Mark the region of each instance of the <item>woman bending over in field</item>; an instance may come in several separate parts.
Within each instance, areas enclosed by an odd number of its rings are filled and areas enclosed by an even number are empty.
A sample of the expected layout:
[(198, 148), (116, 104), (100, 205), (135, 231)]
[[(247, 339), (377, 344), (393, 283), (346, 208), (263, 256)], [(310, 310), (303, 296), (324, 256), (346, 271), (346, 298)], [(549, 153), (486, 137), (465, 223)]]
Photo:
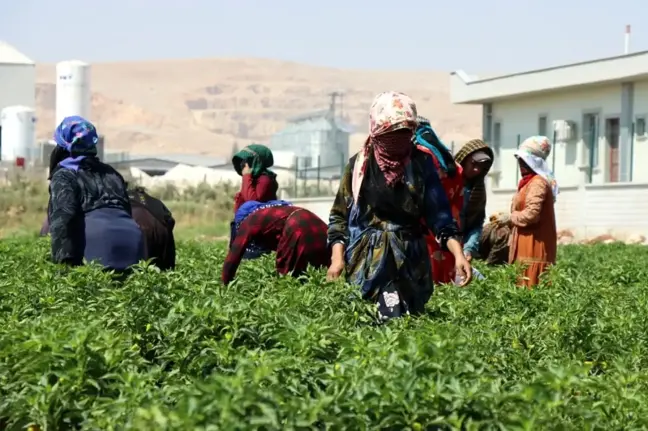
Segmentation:
[(525, 266), (525, 271), (519, 282), (521, 286), (531, 287), (537, 285), (541, 274), (546, 270), (548, 266), (555, 263), (557, 248), (557, 235), (554, 205), (558, 192), (558, 186), (552, 172), (546, 162), (551, 150), (551, 145), (548, 138), (544, 136), (533, 136), (523, 142), (515, 155), (517, 159), (522, 178), (519, 182), (518, 190), (513, 199), (510, 215), (500, 216), (497, 221), (500, 225), (507, 225), (512, 227), (511, 240), (509, 254), (509, 263), (517, 262)]
[(377, 303), (380, 318), (385, 320), (411, 313), (421, 313), (433, 292), (430, 261), (424, 236), (428, 225), (440, 243), (453, 254), (458, 274), (467, 285), (471, 277), (471, 268), (462, 251), (459, 229), (452, 216), (449, 204), (431, 157), (418, 149), (412, 144), (413, 133), (417, 126), (416, 104), (407, 96), (396, 92), (387, 92), (378, 95), (371, 106), (369, 127), (370, 135), (361, 151), (351, 158), (346, 168), (330, 214), (328, 239), (332, 254), (328, 275), (329, 279), (338, 278), (346, 268), (347, 280), (360, 286), (364, 298)]
[(318, 216), (305, 209), (293, 206), (282, 201), (272, 201), (257, 206), (241, 221), (237, 232), (224, 263), (222, 273), (222, 280), (225, 285), (229, 284), (234, 277), (245, 252), (250, 243), (254, 243), (267, 250), (276, 251), (276, 268), (278, 273), (283, 275), (290, 274), (297, 277), (304, 272), (309, 264), (315, 267), (327, 267), (330, 262), (326, 239), (327, 226)]
[[(274, 164), (273, 155), (270, 149), (264, 145), (256, 144), (245, 147), (234, 155), (232, 163), (237, 173), (242, 176), (241, 190), (235, 195), (234, 208), (235, 216), (241, 206), (246, 202), (254, 201), (263, 203), (277, 199), (278, 184), (276, 178), (276, 174), (269, 169)], [(270, 250), (263, 249), (254, 244), (250, 244), (243, 257), (245, 259), (253, 259), (270, 252)], [(230, 248), (236, 235), (236, 221), (232, 221), (230, 227)]]
[(144, 237), (145, 253), (144, 258), (147, 260), (151, 259), (153, 264), (162, 270), (169, 270), (175, 268), (176, 260), (176, 253), (174, 235), (173, 231), (175, 226), (175, 221), (169, 209), (164, 205), (162, 201), (148, 194), (144, 188), (135, 186), (137, 187), (128, 188), (128, 194), (132, 209), (132, 214), (133, 218), (140, 228)]
[[(173, 230), (176, 223), (169, 209), (158, 199), (151, 196), (141, 187), (128, 188), (129, 199), (132, 209), (132, 216), (142, 232), (144, 240), (144, 259), (149, 260), (162, 270), (175, 269), (176, 254)], [(41, 236), (49, 235), (49, 222), (47, 216), (40, 231)]]
[(96, 155), (98, 136), (95, 127), (82, 117), (74, 116), (65, 118), (55, 131), (54, 136), (57, 146), (52, 153), (50, 160), (51, 181), (49, 188), (48, 218), (50, 227), (52, 258), (54, 262), (72, 265), (81, 265), (84, 258), (89, 261), (97, 261), (108, 269), (121, 271), (136, 263), (144, 257), (144, 245), (141, 231), (131, 216), (131, 209), (125, 183), (121, 175), (110, 166), (99, 161)]
[(504, 215), (501, 213), (497, 213), (490, 216), (489, 223), (484, 226), (479, 243), (479, 253), (480, 259), (484, 260), (486, 264), (495, 266), (507, 264), (509, 256), (511, 232), (511, 227), (507, 224), (501, 224), (497, 221)]
[[(432, 128), (430, 122), (426, 118), (418, 116), (418, 126), (415, 133), (415, 142), (418, 149), (426, 153), (431, 157), (445, 193), (448, 199), (453, 217), (460, 227), (461, 214), (464, 202), (463, 193), (463, 177), (461, 165), (455, 162), (452, 154), (438, 137)], [(452, 283), (455, 279), (455, 262), (453, 254), (447, 250), (443, 250), (433, 234), (430, 232), (425, 236), (431, 261), (433, 282), (439, 284)]]

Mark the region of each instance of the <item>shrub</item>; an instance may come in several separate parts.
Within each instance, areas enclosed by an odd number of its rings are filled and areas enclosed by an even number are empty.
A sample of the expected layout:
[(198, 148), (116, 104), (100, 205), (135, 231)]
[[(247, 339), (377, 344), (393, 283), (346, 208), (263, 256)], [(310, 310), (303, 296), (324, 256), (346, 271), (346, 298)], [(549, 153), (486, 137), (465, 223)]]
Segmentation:
[(489, 278), (465, 288), (438, 287), (424, 317), (399, 319), (382, 326), (375, 323), (373, 306), (357, 299), (356, 290), (341, 283), (326, 284), (324, 271), (312, 271), (301, 281), (273, 276), (272, 256), (241, 266), (238, 278), (226, 289), (218, 282), (225, 251), (221, 244), (188, 242), (179, 244), (179, 270), (165, 274), (144, 265), (122, 285), (92, 266), (69, 270), (46, 262), (47, 241), (0, 241), (0, 373), (0, 414), (9, 430), (37, 424), (44, 429), (230, 430), (247, 429), (281, 430), (300, 429), (547, 429), (576, 430), (641, 429), (648, 426), (648, 319), (648, 273), (646, 248), (627, 246), (571, 246), (560, 249), (559, 263), (533, 292), (516, 288), (514, 268), (481, 268)]

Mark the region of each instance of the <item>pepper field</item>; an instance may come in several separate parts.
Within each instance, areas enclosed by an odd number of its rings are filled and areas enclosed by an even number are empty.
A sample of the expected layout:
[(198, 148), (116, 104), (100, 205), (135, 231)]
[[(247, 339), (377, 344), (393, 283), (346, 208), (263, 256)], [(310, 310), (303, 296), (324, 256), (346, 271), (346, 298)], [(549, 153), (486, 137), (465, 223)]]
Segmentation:
[(558, 263), (544, 284), (531, 292), (513, 287), (514, 268), (481, 268), (488, 279), (465, 288), (440, 287), (429, 304), (426, 316), (376, 325), (372, 305), (356, 299), (355, 288), (325, 282), (325, 272), (312, 272), (302, 281), (274, 277), (272, 257), (244, 265), (233, 285), (224, 289), (219, 281), (225, 246), (219, 243), (181, 242), (178, 271), (164, 274), (144, 265), (122, 285), (92, 266), (70, 270), (47, 263), (48, 240), (0, 240), (0, 429), (95, 430), (286, 430), (303, 429), (334, 430), (525, 429), (588, 430), (646, 429), (648, 420), (648, 248), (619, 245), (561, 247)]

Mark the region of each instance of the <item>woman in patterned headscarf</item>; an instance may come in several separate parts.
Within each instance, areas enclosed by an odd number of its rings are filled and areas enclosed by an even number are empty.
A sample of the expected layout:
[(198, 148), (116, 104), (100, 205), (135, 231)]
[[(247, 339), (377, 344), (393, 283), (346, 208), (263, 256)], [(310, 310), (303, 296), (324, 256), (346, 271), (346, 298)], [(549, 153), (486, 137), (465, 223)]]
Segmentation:
[(514, 196), (511, 208), (511, 214), (500, 217), (497, 221), (502, 225), (512, 226), (512, 236), (509, 254), (509, 263), (518, 262), (526, 268), (519, 282), (521, 286), (531, 287), (537, 285), (541, 274), (546, 270), (548, 266), (555, 263), (557, 248), (557, 235), (554, 205), (558, 192), (558, 186), (551, 170), (546, 162), (551, 150), (550, 140), (544, 136), (533, 136), (523, 141), (515, 155), (518, 161), (521, 177), (518, 187), (518, 191)]
[(53, 135), (57, 145), (50, 158), (50, 196), (48, 206), (48, 216), (50, 228), (52, 258), (54, 262), (81, 266), (84, 258), (88, 261), (96, 261), (108, 269), (123, 271), (144, 257), (144, 245), (141, 231), (133, 219), (125, 182), (121, 175), (111, 167), (99, 161), (96, 150), (98, 135), (93, 125), (80, 116), (65, 117)]
[(452, 216), (448, 201), (430, 156), (416, 148), (412, 142), (413, 134), (417, 126), (416, 106), (408, 96), (394, 91), (378, 95), (371, 106), (369, 127), (370, 135), (361, 151), (352, 157), (347, 165), (330, 214), (328, 241), (332, 252), (331, 265), (328, 272), (328, 279), (338, 278), (345, 269), (347, 280), (360, 286), (364, 298), (376, 302), (381, 320), (421, 312), (434, 291), (425, 238), (426, 225), (430, 227), (443, 248), (448, 248), (454, 255), (459, 276), (463, 277), (465, 286), (471, 279), (471, 269), (462, 252), (457, 225)]
[(461, 228), (463, 232), (463, 246), (465, 255), (470, 260), (478, 254), (479, 242), (486, 219), (486, 211), (487, 197), (485, 183), (485, 178), (492, 166), (494, 158), (494, 153), (482, 139), (473, 139), (468, 142), (456, 153), (455, 160), (463, 167), (463, 179), (464, 183), (463, 194), (464, 203), (461, 213)]

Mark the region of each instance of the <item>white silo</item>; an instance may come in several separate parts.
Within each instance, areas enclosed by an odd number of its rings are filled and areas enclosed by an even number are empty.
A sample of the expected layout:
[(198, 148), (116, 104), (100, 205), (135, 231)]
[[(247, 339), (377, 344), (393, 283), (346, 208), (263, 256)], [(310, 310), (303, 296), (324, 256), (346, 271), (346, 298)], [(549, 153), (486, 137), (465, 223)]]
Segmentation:
[(30, 160), (36, 157), (35, 130), (36, 117), (34, 109), (24, 106), (11, 106), (3, 109), (0, 114), (0, 124), (1, 128), (0, 137), (0, 159), (3, 161), (9, 161), (13, 162), (20, 158)]
[(56, 122), (55, 127), (57, 127), (64, 118), (69, 116), (78, 115), (90, 120), (91, 100), (90, 75), (90, 65), (84, 62), (76, 60), (59, 62), (56, 67), (57, 80), (56, 85)]

